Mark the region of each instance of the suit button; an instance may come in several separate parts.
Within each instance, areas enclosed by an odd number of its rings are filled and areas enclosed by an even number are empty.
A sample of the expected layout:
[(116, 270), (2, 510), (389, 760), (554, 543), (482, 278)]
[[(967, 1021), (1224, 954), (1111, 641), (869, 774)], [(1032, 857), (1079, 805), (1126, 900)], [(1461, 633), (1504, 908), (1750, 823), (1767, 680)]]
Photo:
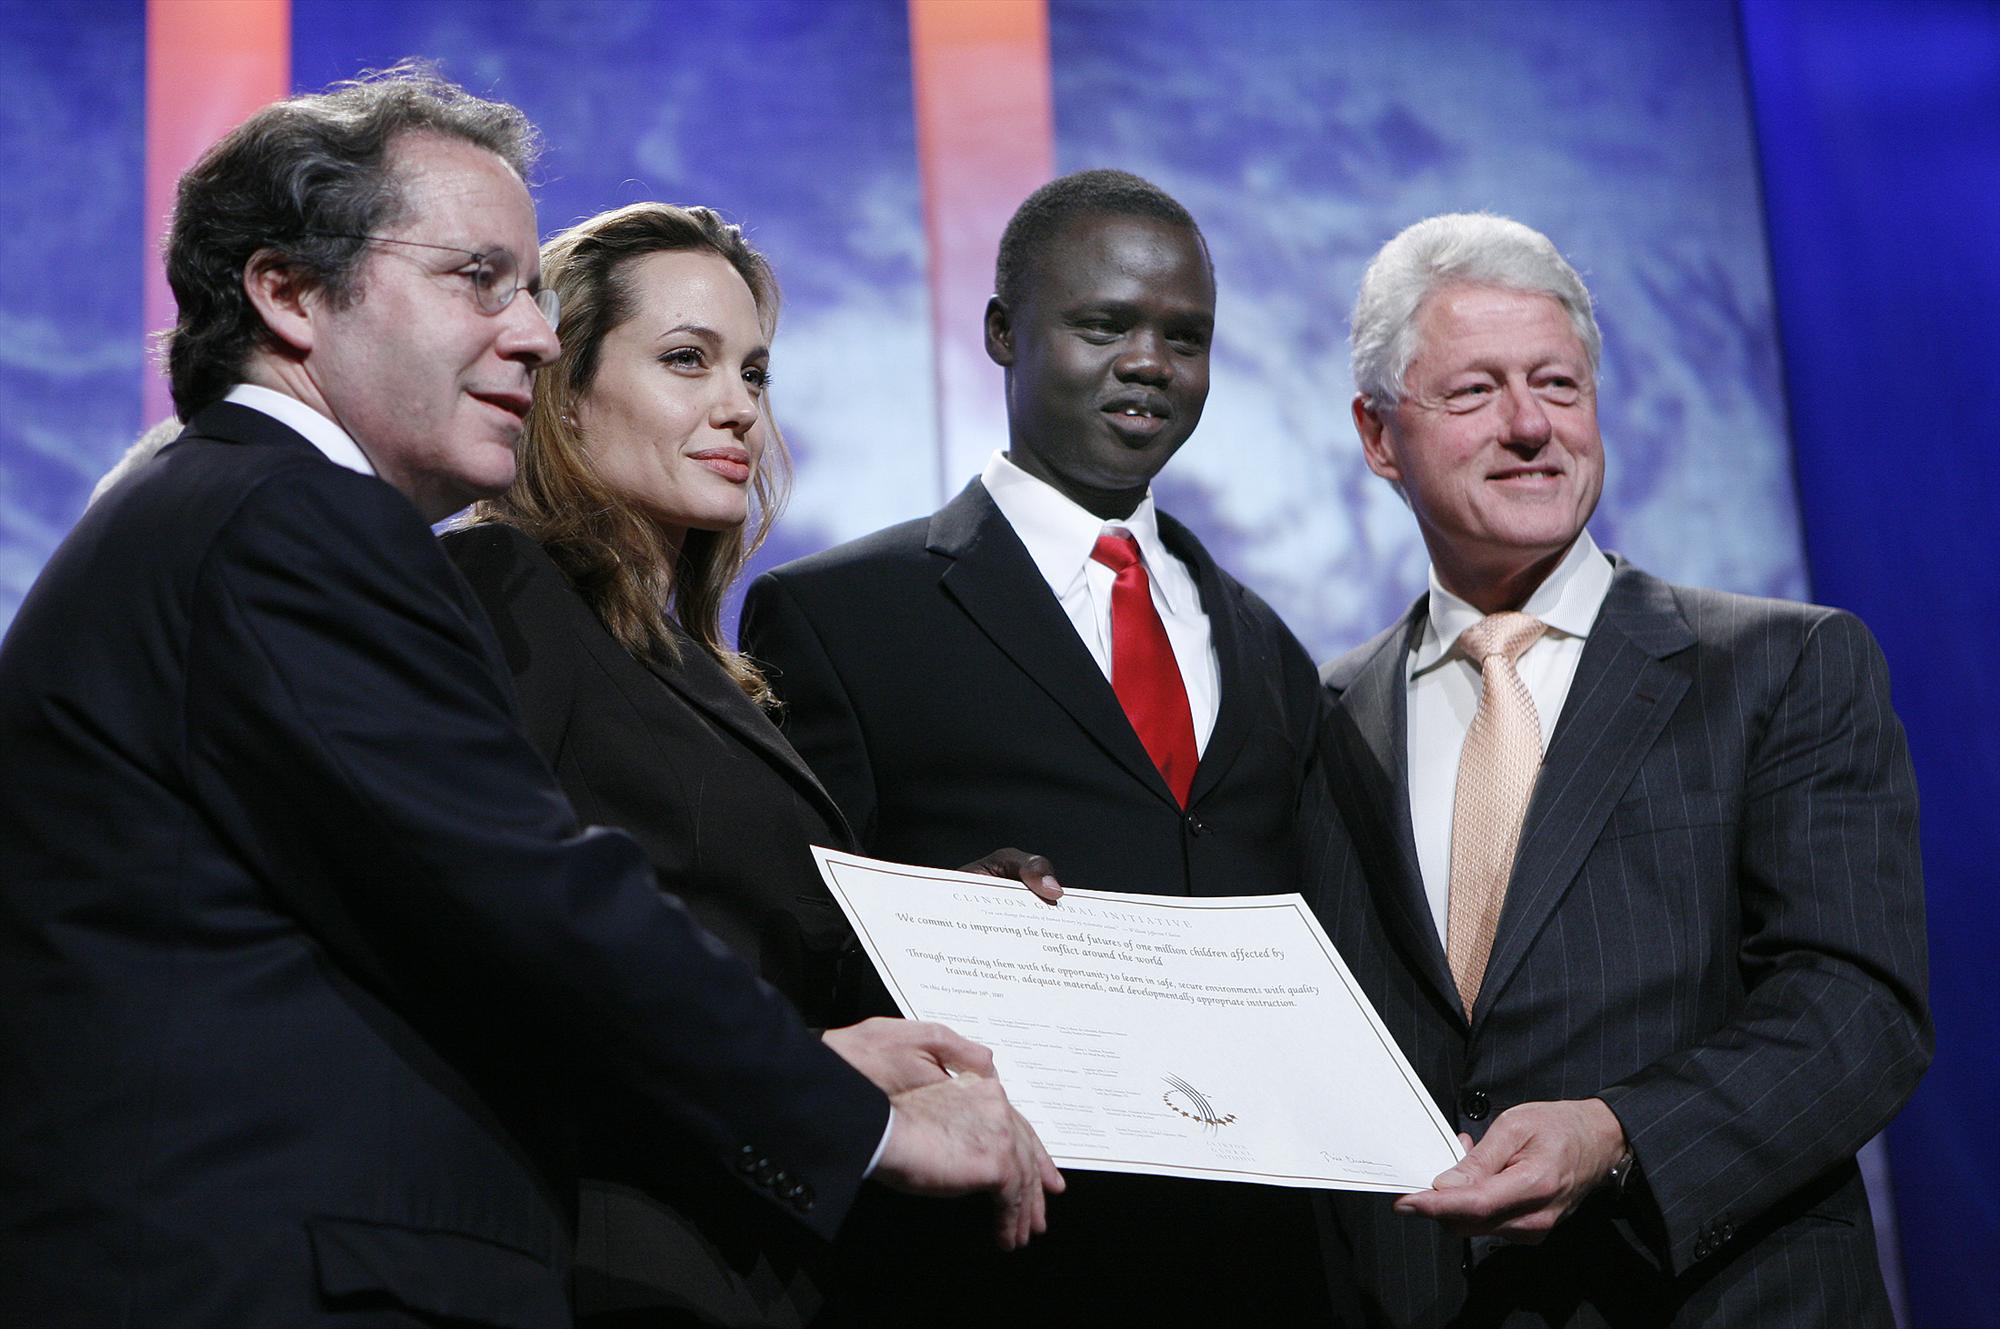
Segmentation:
[(1191, 834), (1198, 837), (1208, 833), (1209, 827), (1191, 812), (1185, 815), (1185, 825)]
[(1694, 1249), (1694, 1256), (1697, 1261), (1706, 1260), (1712, 1251), (1705, 1237), (1697, 1240)]
[(752, 1174), (759, 1184), (769, 1185), (777, 1170), (768, 1158), (759, 1158)]
[(814, 1208), (815, 1202), (814, 1194), (809, 1184), (799, 1183), (792, 1187), (787, 1197), (797, 1210), (801, 1212), (809, 1212)]
[(792, 1184), (789, 1174), (783, 1170), (779, 1170), (770, 1178), (769, 1185), (772, 1190), (781, 1195), (788, 1195)]
[(1490, 1103), (1487, 1093), (1474, 1089), (1468, 1091), (1462, 1096), (1460, 1107), (1462, 1115), (1472, 1121), (1480, 1121), (1486, 1118), (1490, 1109)]
[(1731, 1223), (1726, 1220), (1720, 1224), (1719, 1233), (1719, 1238), (1720, 1242), (1727, 1242), (1733, 1238), (1734, 1230)]
[(754, 1145), (745, 1145), (739, 1150), (735, 1165), (738, 1171), (747, 1174), (753, 1173), (758, 1167), (760, 1162), (759, 1152)]

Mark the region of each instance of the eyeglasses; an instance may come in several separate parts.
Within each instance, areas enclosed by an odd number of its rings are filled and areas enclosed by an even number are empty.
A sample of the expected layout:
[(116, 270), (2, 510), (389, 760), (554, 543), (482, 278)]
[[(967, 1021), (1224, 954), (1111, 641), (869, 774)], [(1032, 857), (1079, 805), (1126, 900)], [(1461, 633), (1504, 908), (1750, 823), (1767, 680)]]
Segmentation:
[[(467, 260), (467, 267), (461, 274), (469, 279), (473, 298), (478, 308), (487, 315), (499, 315), (522, 289), (518, 259), (506, 250), (482, 252), (431, 243), (353, 233), (309, 232), (322, 237), (361, 240), (374, 244), (397, 245), (463, 254)], [(530, 293), (531, 297), (553, 332), (559, 327), (561, 303), (558, 292), (551, 287)]]

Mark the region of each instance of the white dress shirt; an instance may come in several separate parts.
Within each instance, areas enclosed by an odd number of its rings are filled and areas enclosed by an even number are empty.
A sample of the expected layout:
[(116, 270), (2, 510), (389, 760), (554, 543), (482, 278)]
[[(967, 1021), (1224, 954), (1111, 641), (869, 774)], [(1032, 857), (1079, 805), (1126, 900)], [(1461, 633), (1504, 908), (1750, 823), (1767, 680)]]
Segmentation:
[(258, 385), (239, 382), (223, 400), (256, 410), (279, 421), (303, 436), (328, 458), (343, 467), (370, 476), (378, 474), (356, 442), (337, 424), (296, 398)]
[[(1429, 609), (1425, 627), (1408, 660), (1408, 767), (1412, 828), (1426, 896), (1441, 941), (1447, 934), (1452, 826), (1458, 767), (1462, 748), (1483, 691), (1480, 666), (1453, 649), (1460, 635), (1486, 615), (1441, 586), (1434, 566), (1430, 573)], [(1545, 622), (1549, 629), (1523, 653), (1516, 665), (1537, 710), (1544, 751), (1565, 702), (1589, 632), (1610, 588), (1613, 569), (1585, 530), (1561, 562), (1528, 599), (1521, 610)]]
[(1150, 585), (1154, 607), (1159, 611), (1186, 689), (1198, 753), (1204, 752), (1215, 724), (1219, 701), (1219, 670), (1209, 626), (1192, 573), (1161, 543), (1151, 491), (1128, 518), (1104, 521), (996, 451), (982, 473), (982, 483), (1019, 538), (1107, 680), (1112, 674), (1111, 596), (1116, 573), (1090, 556), (1099, 537), (1103, 533), (1124, 532), (1135, 538)]

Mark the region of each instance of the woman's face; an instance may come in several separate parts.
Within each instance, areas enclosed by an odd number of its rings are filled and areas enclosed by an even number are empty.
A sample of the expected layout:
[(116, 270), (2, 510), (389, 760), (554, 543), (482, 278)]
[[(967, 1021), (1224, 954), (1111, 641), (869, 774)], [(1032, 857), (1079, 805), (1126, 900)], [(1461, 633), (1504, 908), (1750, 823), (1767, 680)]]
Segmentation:
[(634, 261), (629, 276), (638, 297), (633, 315), (605, 336), (594, 384), (577, 404), (576, 419), (587, 450), (602, 477), (617, 493), (644, 506), (676, 541), (689, 530), (726, 530), (745, 523), (752, 477), (761, 456), (764, 430), (758, 428), (770, 351), (749, 286), (725, 258), (706, 249), (657, 252)]

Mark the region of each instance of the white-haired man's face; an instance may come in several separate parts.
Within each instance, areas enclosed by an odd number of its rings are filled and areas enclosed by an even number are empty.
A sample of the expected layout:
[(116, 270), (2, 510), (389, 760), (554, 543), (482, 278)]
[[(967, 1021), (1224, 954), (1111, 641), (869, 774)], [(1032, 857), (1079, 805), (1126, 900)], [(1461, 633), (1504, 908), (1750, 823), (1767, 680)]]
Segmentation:
[(1587, 523), (1601, 494), (1604, 462), (1589, 360), (1564, 308), (1550, 297), (1487, 286), (1455, 284), (1430, 295), (1417, 312), (1418, 352), (1409, 366), (1402, 401), (1379, 409), (1357, 397), (1353, 412), (1370, 469), (1400, 486), (1415, 515), (1444, 585), (1486, 611), (1515, 606), (1553, 569)]

